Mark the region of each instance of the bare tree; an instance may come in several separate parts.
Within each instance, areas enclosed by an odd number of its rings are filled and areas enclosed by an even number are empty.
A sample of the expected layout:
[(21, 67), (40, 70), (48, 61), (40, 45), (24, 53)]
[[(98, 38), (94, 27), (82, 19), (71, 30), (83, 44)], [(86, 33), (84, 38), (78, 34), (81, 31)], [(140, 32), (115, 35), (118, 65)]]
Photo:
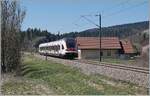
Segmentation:
[(1, 26), (2, 34), (1, 32), (2, 40), (2, 45), (1, 43), (2, 53), (1, 52), (2, 59), (1, 64), (2, 72), (10, 72), (14, 70), (19, 70), (20, 66), (21, 53), (20, 35), (21, 29), (21, 25), (25, 16), (25, 12), (23, 9), (22, 11), (18, 1), (14, 0), (10, 1), (11, 0), (4, 0), (2, 1), (1, 2)]

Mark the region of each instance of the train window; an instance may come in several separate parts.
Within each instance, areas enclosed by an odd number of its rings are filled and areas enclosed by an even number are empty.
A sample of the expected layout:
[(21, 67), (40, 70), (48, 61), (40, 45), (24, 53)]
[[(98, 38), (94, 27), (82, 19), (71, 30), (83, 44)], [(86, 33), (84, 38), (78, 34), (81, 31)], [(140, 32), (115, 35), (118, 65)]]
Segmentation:
[(52, 50), (52, 46), (50, 46), (51, 51)]
[(54, 48), (55, 52), (57, 50), (57, 46), (55, 44), (55, 50)]
[(54, 50), (54, 46), (53, 45), (51, 49)]
[(58, 49), (56, 50), (59, 50), (59, 44), (57, 47)]
[(60, 50), (60, 45), (58, 45), (58, 50)]
[(57, 45), (57, 51), (61, 48), (59, 47), (61, 46)]
[(51, 46), (50, 47), (49, 45), (48, 50), (51, 50)]
[(57, 51), (60, 50), (60, 46), (58, 44), (57, 47)]
[(56, 52), (58, 49), (58, 45), (56, 45)]
[(60, 50), (59, 49), (59, 45), (56, 45), (55, 48), (56, 51)]
[(50, 46), (50, 50), (52, 50), (52, 46)]
[(67, 48), (75, 48), (75, 44), (76, 44), (74, 39), (67, 39), (66, 42)]
[(57, 50), (57, 46), (55, 44), (55, 50)]
[(64, 49), (64, 46), (62, 44), (62, 49)]
[(57, 48), (55, 44), (54, 49), (55, 51)]

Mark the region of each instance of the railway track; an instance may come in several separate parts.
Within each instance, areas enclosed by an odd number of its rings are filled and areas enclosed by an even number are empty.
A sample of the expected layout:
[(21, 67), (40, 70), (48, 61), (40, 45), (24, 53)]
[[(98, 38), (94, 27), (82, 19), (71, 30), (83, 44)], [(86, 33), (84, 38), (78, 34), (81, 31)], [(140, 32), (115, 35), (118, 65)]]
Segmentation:
[(82, 60), (84, 59), (80, 60), (70, 60), (64, 59), (53, 57), (54, 58), (58, 60), (62, 60), (72, 63), (81, 63), (94, 65), (107, 67), (117, 69), (127, 70), (137, 72), (148, 74), (149, 74), (149, 68), (138, 67), (132, 66), (128, 66), (130, 65), (126, 66), (128, 65), (118, 64), (113, 64), (101, 62), (100, 65), (98, 61), (90, 60), (84, 60), (86, 59)]
[[(148, 68), (143, 68), (139, 67), (122, 65), (102, 63), (100, 65), (98, 61), (88, 60), (71, 60), (58, 58), (52, 57), (50, 57), (46, 60), (50, 60), (53, 61), (57, 63), (60, 63), (67, 66), (75, 67), (81, 69), (83, 73), (88, 74), (98, 74), (106, 76), (113, 78), (117, 80), (121, 80), (131, 82), (135, 84), (139, 84), (137, 85), (142, 86), (148, 88), (149, 88), (149, 72)], [(38, 58), (45, 59), (45, 56), (43, 56), (36, 54), (38, 55), (34, 55), (37, 56)]]
[(119, 64), (113, 64), (101, 62), (100, 65), (98, 61), (88, 60), (83, 59), (85, 60), (81, 59), (83, 60), (71, 60), (63, 59), (54, 57), (52, 58), (56, 60), (57, 58), (58, 62), (60, 60), (66, 61), (72, 63), (81, 63), (94, 65), (107, 67), (112, 68), (126, 70), (137, 72), (148, 74), (149, 74), (149, 69), (148, 68), (144, 68), (140, 67), (130, 66)]
[(74, 62), (78, 62), (86, 64), (91, 64), (99, 66), (103, 66), (113, 68), (126, 70), (138, 72), (143, 73), (149, 74), (149, 69), (147, 68), (137, 67), (133, 66), (129, 66), (117, 64), (112, 64), (101, 62), (99, 65), (99, 62), (90, 60), (77, 60)]

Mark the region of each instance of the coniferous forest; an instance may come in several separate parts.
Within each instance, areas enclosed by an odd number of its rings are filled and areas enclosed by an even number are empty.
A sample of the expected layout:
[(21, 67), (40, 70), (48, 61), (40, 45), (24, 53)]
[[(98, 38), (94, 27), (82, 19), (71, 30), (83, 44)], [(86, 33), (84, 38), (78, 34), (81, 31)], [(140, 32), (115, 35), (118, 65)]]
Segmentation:
[[(89, 29), (81, 32), (70, 32), (62, 33), (52, 34), (55, 32), (48, 32), (47, 30), (43, 30), (38, 28), (29, 28), (25, 31), (21, 32), (21, 41), (23, 45), (22, 45), (24, 49), (25, 50), (32, 47), (30, 46), (33, 45), (33, 48), (38, 48), (38, 45), (42, 43), (58, 40), (64, 38), (70, 37), (74, 38), (79, 36), (82, 37), (95, 37), (99, 36), (99, 32), (98, 28)], [(132, 36), (137, 35), (139, 36), (143, 34), (143, 38), (147, 40), (148, 40), (148, 36), (147, 33), (143, 33), (143, 31), (148, 29), (149, 27), (149, 22), (147, 21), (142, 21), (144, 22), (139, 22), (127, 24), (111, 26), (109, 27), (103, 27), (101, 31), (103, 37), (110, 37), (115, 36), (120, 38), (121, 39), (127, 38)], [(130, 38), (131, 40), (133, 39), (131, 38)], [(136, 41), (135, 39), (134, 41)]]

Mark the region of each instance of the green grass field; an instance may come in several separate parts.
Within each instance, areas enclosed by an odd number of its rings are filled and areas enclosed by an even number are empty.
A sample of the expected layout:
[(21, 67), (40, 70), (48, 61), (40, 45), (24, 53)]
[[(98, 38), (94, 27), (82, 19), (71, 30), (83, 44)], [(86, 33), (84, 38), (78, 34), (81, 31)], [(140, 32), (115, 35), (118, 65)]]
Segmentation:
[(7, 95), (35, 95), (33, 94), (38, 95), (43, 95), (43, 94), (47, 95), (51, 94), (52, 96), (53, 92), (52, 93), (51, 89), (47, 88), (49, 87), (45, 85), (42, 81), (34, 80), (27, 79), (23, 79), (19, 81), (17, 80), (12, 80), (4, 83), (1, 87), (2, 91), (1, 90), (2, 94)]
[[(23, 59), (22, 74), (24, 78), (28, 78), (32, 80), (40, 80), (46, 84), (53, 92), (55, 94), (60, 95), (58, 94), (65, 95), (99, 95), (97, 94), (101, 95), (105, 94), (106, 95), (119, 95), (124, 94), (122, 95), (131, 94), (148, 94), (148, 89), (141, 87), (135, 85), (127, 82), (119, 81), (114, 80), (110, 78), (98, 75), (94, 75), (88, 76), (82, 73), (81, 73), (79, 69), (72, 68), (64, 65), (49, 61), (45, 61), (30, 55), (31, 56), (25, 56)], [(9, 87), (13, 88), (13, 85), (15, 88), (15, 85), (11, 84), (12, 86), (9, 85)], [(7, 89), (4, 90), (7, 92)], [(9, 90), (11, 89), (7, 87)], [(23, 86), (23, 83), (22, 85), (19, 86)], [(5, 88), (5, 84), (4, 87), (2, 88)], [(30, 88), (30, 89), (34, 90), (31, 88)]]

